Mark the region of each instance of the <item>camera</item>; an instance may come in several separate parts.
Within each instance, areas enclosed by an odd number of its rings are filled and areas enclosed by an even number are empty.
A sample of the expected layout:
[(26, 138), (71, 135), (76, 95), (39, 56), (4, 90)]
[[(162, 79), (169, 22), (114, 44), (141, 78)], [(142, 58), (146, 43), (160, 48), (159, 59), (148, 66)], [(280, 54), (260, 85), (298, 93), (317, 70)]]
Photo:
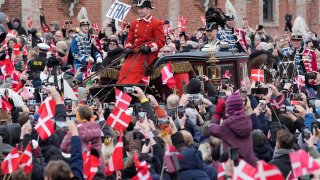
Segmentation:
[(313, 110), (320, 108), (320, 100), (316, 100), (315, 98), (308, 98), (307, 101), (307, 103), (309, 107), (315, 109)]
[(185, 110), (183, 106), (178, 106), (177, 109), (177, 114), (179, 118), (180, 119), (184, 117), (185, 111)]
[(71, 111), (72, 113), (72, 100), (70, 99), (65, 99), (64, 102), (65, 108), (66, 106), (66, 111), (70, 113)]
[(141, 112), (138, 112), (138, 119), (141, 123), (142, 122), (145, 120), (145, 117), (147, 113), (143, 111), (139, 111)]
[(308, 140), (310, 138), (311, 134), (307, 128), (305, 128), (304, 130), (303, 128), (302, 134), (302, 138)]
[(124, 87), (123, 91), (124, 89), (124, 93), (130, 94), (135, 93), (135, 91), (133, 87)]
[(317, 73), (315, 72), (310, 72), (305, 74), (305, 79), (307, 80), (314, 79), (312, 80), (316, 79), (317, 75)]
[(259, 111), (264, 113), (266, 110), (266, 101), (264, 100), (259, 100), (260, 106), (259, 110), (261, 110)]
[(290, 96), (290, 100), (297, 101), (302, 101), (303, 100), (301, 94), (297, 93), (292, 94)]
[(158, 118), (158, 121), (159, 125), (165, 125), (169, 124), (169, 120), (168, 117), (164, 117), (166, 118)]
[(55, 55), (51, 55), (53, 56), (49, 57), (47, 64), (48, 67), (51, 68), (55, 66), (61, 66), (62, 65), (62, 61), (59, 57), (58, 59)]
[(268, 88), (263, 88), (259, 87), (257, 88), (252, 88), (251, 91), (252, 94), (259, 94), (264, 95), (268, 94)]
[(198, 94), (190, 94), (188, 101), (193, 103), (193, 105), (201, 105), (202, 104), (202, 100), (200, 99), (200, 95)]
[(222, 89), (227, 90), (228, 88), (228, 86), (230, 82), (230, 80), (226, 78), (222, 78), (221, 83)]

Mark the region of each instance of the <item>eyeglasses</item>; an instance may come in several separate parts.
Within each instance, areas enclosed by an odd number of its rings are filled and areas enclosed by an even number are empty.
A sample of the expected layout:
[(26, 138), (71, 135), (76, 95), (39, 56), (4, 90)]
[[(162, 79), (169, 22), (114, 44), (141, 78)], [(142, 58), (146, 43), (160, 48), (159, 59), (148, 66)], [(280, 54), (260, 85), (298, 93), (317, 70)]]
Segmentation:
[(109, 43), (109, 45), (117, 46), (116, 45), (116, 43)]
[(162, 51), (162, 53), (171, 53), (171, 51)]

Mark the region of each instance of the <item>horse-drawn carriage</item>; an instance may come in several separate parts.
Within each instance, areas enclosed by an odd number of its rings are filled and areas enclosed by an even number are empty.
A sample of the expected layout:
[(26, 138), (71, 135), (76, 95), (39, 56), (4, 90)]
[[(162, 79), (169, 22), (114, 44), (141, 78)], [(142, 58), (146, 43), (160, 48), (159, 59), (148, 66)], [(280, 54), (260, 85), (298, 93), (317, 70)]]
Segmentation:
[[(221, 78), (224, 74), (226, 70), (229, 70), (230, 78), (230, 83), (234, 85), (236, 88), (240, 88), (242, 79), (248, 76), (248, 56), (245, 54), (233, 54), (230, 52), (201, 52), (193, 52), (179, 53), (163, 57), (156, 59), (153, 65), (149, 86), (142, 84), (136, 84), (134, 85), (139, 86), (146, 90), (146, 92), (152, 94), (160, 100), (165, 100), (168, 95), (171, 94), (172, 90), (167, 87), (167, 85), (162, 85), (161, 76), (161, 69), (171, 60), (174, 75), (176, 82), (176, 86), (175, 90), (181, 94), (181, 87), (184, 80), (187, 84), (190, 78), (203, 75), (207, 75), (211, 79), (214, 84), (220, 83)], [(100, 73), (100, 85), (89, 89), (92, 96), (98, 97), (103, 102), (114, 102), (115, 96), (113, 89), (115, 87), (121, 89), (124, 87), (130, 87), (134, 84), (118, 85), (116, 83), (119, 71), (118, 70), (109, 68)]]

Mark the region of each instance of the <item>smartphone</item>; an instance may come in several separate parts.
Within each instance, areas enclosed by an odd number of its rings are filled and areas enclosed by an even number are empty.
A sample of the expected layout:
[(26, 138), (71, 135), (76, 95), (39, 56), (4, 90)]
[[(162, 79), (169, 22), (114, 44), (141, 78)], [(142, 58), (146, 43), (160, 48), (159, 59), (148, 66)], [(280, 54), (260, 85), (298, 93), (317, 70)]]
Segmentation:
[(165, 125), (169, 124), (169, 121), (167, 117), (163, 118), (158, 118), (158, 124), (163, 125)]
[(179, 119), (183, 118), (185, 113), (185, 110), (183, 106), (178, 106), (177, 108), (177, 112)]
[(64, 102), (65, 107), (67, 112), (71, 112), (72, 110), (72, 100), (70, 99), (65, 99)]
[(315, 131), (317, 136), (318, 132), (318, 123), (316, 120), (315, 122), (312, 122), (311, 126), (312, 124), (312, 129), (311, 133), (313, 134), (313, 131)]
[(145, 139), (145, 145), (148, 146), (150, 142), (150, 139)]
[(234, 165), (237, 166), (239, 165), (239, 149), (237, 148), (231, 148), (229, 153), (230, 155), (231, 160), (235, 161), (234, 162)]
[(264, 100), (259, 100), (260, 106), (260, 112), (265, 112), (266, 110), (266, 101)]

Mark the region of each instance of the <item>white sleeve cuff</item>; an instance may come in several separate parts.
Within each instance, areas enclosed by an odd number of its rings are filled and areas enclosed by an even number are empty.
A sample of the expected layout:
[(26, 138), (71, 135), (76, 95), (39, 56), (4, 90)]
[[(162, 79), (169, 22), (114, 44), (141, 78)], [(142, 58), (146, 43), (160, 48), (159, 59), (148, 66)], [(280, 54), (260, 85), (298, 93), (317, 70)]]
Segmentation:
[(152, 47), (151, 48), (151, 52), (154, 52), (158, 50), (158, 47), (156, 43), (151, 43)]

